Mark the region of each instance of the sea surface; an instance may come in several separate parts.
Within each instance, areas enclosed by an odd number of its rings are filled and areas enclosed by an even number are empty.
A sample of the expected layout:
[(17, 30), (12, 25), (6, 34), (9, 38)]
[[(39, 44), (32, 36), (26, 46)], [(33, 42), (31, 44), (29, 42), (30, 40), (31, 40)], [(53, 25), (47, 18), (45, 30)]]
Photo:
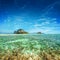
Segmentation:
[(49, 52), (47, 51), (52, 50), (59, 51), (60, 49), (60, 34), (21, 34), (15, 35), (11, 34), (13, 35), (0, 35), (0, 52), (3, 53), (7, 50), (10, 50), (11, 51), (15, 49), (18, 50), (18, 48), (20, 52), (23, 53), (30, 53), (31, 54), (32, 53), (37, 54), (41, 52), (42, 51), (44, 51)]

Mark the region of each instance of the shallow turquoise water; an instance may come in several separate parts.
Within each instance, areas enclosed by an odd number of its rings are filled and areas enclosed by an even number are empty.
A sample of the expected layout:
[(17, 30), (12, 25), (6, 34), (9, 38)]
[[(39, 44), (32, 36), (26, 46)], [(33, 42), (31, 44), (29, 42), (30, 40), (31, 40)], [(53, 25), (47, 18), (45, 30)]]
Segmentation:
[(20, 49), (22, 53), (24, 52), (25, 54), (25, 52), (29, 53), (33, 52), (38, 53), (43, 50), (53, 49), (56, 50), (60, 50), (60, 34), (39, 34), (41, 35), (37, 34), (33, 35), (35, 34), (28, 34), (26, 35), (12, 35), (4, 36), (0, 36), (0, 51), (9, 50), (7, 49), (11, 50), (16, 49)]

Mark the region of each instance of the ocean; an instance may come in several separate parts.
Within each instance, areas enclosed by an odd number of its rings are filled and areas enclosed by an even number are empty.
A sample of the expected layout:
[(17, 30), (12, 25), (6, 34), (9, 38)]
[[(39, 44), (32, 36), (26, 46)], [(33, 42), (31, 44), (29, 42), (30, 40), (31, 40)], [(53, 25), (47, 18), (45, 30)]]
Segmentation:
[[(6, 54), (7, 50), (8, 50), (12, 53), (13, 50), (18, 51), (20, 52), (18, 53), (25, 54), (32, 54), (37, 55), (35, 54), (39, 55), (40, 53), (45, 51), (45, 52), (49, 53), (50, 52), (54, 52), (55, 54), (55, 55), (59, 55), (60, 57), (60, 34), (19, 34), (15, 35), (11, 34), (13, 35), (0, 35), (0, 53), (2, 54)], [(57, 52), (58, 53), (56, 53), (56, 52)]]

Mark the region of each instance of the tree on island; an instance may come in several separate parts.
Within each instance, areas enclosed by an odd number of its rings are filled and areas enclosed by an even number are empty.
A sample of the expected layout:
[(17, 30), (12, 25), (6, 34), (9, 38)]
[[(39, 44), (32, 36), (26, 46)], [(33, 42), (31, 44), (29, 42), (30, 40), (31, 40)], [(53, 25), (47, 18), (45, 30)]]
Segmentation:
[(18, 29), (17, 31), (14, 31), (14, 34), (28, 34), (28, 32), (27, 32), (22, 29)]

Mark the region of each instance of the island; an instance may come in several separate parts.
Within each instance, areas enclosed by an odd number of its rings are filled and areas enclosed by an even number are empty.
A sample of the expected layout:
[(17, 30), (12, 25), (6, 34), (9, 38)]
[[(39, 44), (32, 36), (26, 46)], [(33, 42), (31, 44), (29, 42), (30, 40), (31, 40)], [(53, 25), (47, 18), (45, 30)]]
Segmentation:
[[(14, 34), (29, 34), (29, 32), (28, 32), (23, 29), (19, 29), (15, 31), (14, 30)], [(34, 32), (36, 33), (32, 33), (35, 34), (42, 34), (42, 32)], [(32, 34), (31, 32), (30, 34)]]
[(37, 32), (37, 34), (42, 34), (42, 32)]
[(17, 31), (14, 31), (14, 34), (28, 34), (28, 32), (27, 32), (22, 29), (18, 29)]

